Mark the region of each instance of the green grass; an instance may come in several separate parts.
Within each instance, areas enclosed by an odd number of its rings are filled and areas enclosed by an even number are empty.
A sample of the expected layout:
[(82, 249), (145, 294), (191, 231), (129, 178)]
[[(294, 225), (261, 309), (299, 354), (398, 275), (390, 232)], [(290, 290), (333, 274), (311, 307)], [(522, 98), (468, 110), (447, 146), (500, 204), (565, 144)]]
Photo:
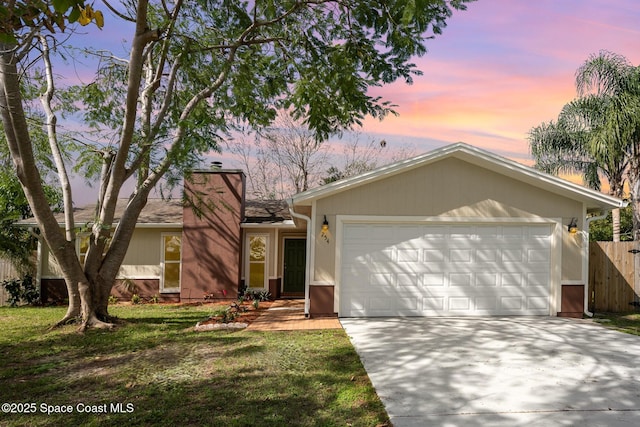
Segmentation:
[[(108, 426), (136, 425), (145, 426), (284, 426), (373, 426), (388, 423), (388, 417), (344, 331), (340, 330), (278, 332), (193, 332), (192, 327), (212, 313), (206, 306), (194, 307), (145, 305), (112, 307), (111, 313), (126, 321), (112, 331), (90, 330), (84, 335), (77, 333), (75, 325), (47, 332), (48, 327), (63, 316), (64, 308), (0, 308), (0, 403), (36, 403), (35, 414), (0, 413), (0, 426), (34, 426), (57, 425)], [(43, 414), (44, 405), (72, 406), (71, 414)], [(81, 413), (79, 405), (93, 405), (98, 414)], [(114, 412), (111, 404), (122, 404), (123, 413)]]
[(640, 335), (640, 313), (597, 313), (593, 320), (609, 328), (615, 329), (629, 334)]

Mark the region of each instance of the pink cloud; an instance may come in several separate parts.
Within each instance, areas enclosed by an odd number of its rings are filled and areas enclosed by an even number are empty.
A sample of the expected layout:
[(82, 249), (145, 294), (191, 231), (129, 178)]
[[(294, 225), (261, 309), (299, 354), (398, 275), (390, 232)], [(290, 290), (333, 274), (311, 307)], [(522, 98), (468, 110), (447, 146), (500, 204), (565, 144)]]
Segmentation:
[(490, 2), (471, 3), (467, 12), (455, 13), (443, 35), (428, 42), (429, 54), (415, 61), (425, 74), (416, 78), (412, 87), (398, 83), (370, 92), (398, 104), (399, 117), (390, 116), (382, 122), (371, 120), (365, 121), (365, 131), (371, 132), (454, 142), (463, 141), (495, 151), (509, 153), (529, 162), (527, 134), (530, 129), (544, 121), (555, 119), (563, 105), (575, 98), (574, 73), (590, 54), (605, 48), (624, 55), (634, 64), (640, 64), (640, 39), (636, 25), (640, 17), (640, 9), (633, 0), (616, 0), (612, 1), (590, 0), (560, 2), (547, 0), (533, 2), (506, 0), (494, 0)]

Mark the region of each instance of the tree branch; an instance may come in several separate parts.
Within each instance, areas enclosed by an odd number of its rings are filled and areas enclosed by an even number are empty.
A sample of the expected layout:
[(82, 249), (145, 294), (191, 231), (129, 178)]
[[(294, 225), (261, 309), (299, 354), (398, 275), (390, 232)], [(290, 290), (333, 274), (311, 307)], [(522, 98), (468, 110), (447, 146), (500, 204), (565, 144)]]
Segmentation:
[(54, 94), (55, 88), (52, 67), (50, 57), (50, 50), (48, 42), (45, 36), (40, 35), (39, 38), (42, 49), (42, 57), (44, 62), (47, 87), (46, 92), (41, 95), (40, 99), (47, 117), (47, 126), (48, 138), (53, 158), (57, 171), (63, 195), (66, 237), (68, 241), (75, 241), (72, 190), (66, 167), (64, 163), (57, 136), (56, 126), (57, 118), (52, 108), (51, 104)]
[(104, 224), (112, 224), (118, 196), (126, 175), (126, 163), (134, 136), (137, 113), (137, 106), (144, 62), (143, 56), (146, 45), (150, 42), (158, 39), (158, 32), (149, 30), (147, 24), (148, 0), (139, 0), (136, 18), (136, 28), (131, 50), (128, 70), (129, 72), (127, 84), (128, 89), (125, 105), (124, 117), (120, 140), (120, 147), (115, 157), (111, 174), (107, 186), (103, 208), (100, 217), (100, 222)]
[(116, 9), (106, 0), (102, 0), (102, 1), (109, 10), (114, 14), (123, 20), (126, 21), (135, 23), (136, 21), (135, 19), (120, 12)]

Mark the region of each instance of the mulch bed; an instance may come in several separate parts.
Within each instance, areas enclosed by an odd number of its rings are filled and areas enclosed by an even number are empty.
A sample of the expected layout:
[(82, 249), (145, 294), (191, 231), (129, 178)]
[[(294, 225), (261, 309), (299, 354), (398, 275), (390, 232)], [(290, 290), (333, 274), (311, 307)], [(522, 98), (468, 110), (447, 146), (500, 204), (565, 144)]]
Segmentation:
[(231, 307), (231, 310), (237, 311), (235, 319), (229, 322), (223, 323), (220, 315), (211, 317), (198, 323), (203, 329), (207, 329), (206, 325), (229, 325), (230, 330), (234, 328), (234, 324), (244, 324), (249, 325), (256, 319), (266, 310), (271, 307), (274, 303), (273, 301), (261, 301), (257, 310), (255, 309), (251, 301), (246, 301), (241, 304), (239, 309), (235, 307), (236, 303), (223, 302), (209, 303), (202, 304), (204, 305), (202, 306), (211, 307), (213, 311), (226, 308)]

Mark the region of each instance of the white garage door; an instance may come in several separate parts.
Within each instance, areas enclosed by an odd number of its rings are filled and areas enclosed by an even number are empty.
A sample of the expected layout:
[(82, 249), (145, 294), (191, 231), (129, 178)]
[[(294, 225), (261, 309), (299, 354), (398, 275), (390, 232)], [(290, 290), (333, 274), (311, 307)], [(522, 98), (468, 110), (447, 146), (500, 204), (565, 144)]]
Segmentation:
[(343, 317), (378, 316), (538, 315), (549, 315), (552, 226), (548, 224), (524, 225), (424, 225), (352, 224), (348, 223), (344, 225), (341, 253), (340, 301), (339, 314)]

